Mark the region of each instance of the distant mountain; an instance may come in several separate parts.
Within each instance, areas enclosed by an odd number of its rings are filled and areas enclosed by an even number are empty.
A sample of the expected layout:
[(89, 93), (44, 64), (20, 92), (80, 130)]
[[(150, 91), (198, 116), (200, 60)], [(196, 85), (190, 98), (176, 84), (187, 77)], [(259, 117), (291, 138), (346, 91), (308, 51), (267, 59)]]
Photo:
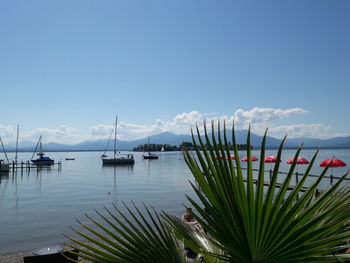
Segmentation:
[(320, 139), (304, 138), (300, 138), (288, 139), (288, 142), (292, 144), (295, 148), (301, 145), (301, 143), (304, 143), (304, 148), (317, 148), (315, 147), (324, 148), (350, 148), (350, 136), (346, 136), (348, 137), (336, 137), (328, 139)]
[[(118, 140), (117, 144), (119, 150), (131, 150), (139, 145), (147, 143), (149, 137), (151, 143), (158, 144), (163, 144), (178, 145), (184, 142), (191, 142), (193, 138), (189, 135), (179, 134), (179, 135), (169, 132), (164, 132), (159, 134), (137, 140), (125, 141)], [(299, 147), (303, 142), (305, 148), (314, 148), (318, 147), (323, 148), (350, 148), (350, 136), (346, 137), (337, 137), (324, 140), (320, 139), (302, 138), (287, 139), (284, 147), (291, 148)], [(55, 143), (48, 143), (43, 146), (45, 151), (90, 151), (88, 150), (104, 151), (108, 140), (106, 139), (103, 139), (94, 141), (90, 140), (84, 141), (74, 145), (70, 145)], [(237, 144), (246, 144), (247, 136), (247, 130), (239, 130), (235, 133)], [(266, 148), (277, 148), (280, 144), (282, 140), (273, 137), (267, 136), (266, 143)], [(36, 143), (26, 141), (20, 143), (19, 148), (20, 151), (34, 151)], [(251, 145), (255, 148), (259, 148), (262, 141), (262, 137), (251, 132)], [(11, 143), (5, 146), (7, 151), (15, 151), (15, 143)], [(232, 143), (232, 130), (227, 130), (228, 141)], [(113, 140), (109, 144), (108, 150), (113, 150)], [(210, 139), (212, 136), (210, 133), (209, 135)]]

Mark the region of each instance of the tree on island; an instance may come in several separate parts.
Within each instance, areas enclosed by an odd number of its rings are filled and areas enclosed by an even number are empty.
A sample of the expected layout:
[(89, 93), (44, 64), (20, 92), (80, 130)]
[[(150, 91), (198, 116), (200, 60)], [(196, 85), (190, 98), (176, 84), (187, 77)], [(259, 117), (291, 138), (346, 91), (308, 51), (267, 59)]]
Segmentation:
[(138, 146), (134, 148), (133, 147), (133, 151), (140, 152), (148, 152), (161, 151), (163, 147), (164, 149), (164, 151), (177, 151), (179, 150), (177, 146), (173, 146), (168, 144), (143, 144)]

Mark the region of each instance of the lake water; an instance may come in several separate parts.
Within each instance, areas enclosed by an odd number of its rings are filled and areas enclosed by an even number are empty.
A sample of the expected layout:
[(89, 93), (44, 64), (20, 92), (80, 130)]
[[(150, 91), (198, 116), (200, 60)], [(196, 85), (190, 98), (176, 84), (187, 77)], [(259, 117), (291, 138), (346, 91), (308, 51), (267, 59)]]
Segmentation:
[[(159, 153), (159, 160), (143, 160), (140, 153), (134, 153), (135, 162), (134, 166), (103, 167), (100, 157), (101, 152), (54, 152), (46, 154), (57, 161), (62, 160), (61, 170), (55, 165), (50, 169), (19, 171), (0, 177), (0, 252), (6, 252), (39, 248), (68, 241), (62, 233), (73, 234), (68, 226), (77, 226), (76, 219), (88, 222), (83, 214), (95, 215), (94, 209), (102, 210), (103, 206), (111, 207), (113, 202), (119, 207), (123, 206), (122, 201), (128, 203), (132, 200), (139, 205), (144, 202), (155, 207), (158, 211), (162, 209), (170, 213), (181, 215), (183, 211), (183, 204), (188, 204), (185, 194), (194, 197), (193, 191), (188, 181), (193, 178), (185, 163), (181, 152), (173, 152)], [(350, 150), (335, 150), (321, 150), (316, 163), (312, 171), (313, 174), (318, 174), (323, 170), (318, 165), (322, 160), (334, 156), (350, 164)], [(281, 171), (287, 171), (289, 166), (284, 162), (295, 154), (295, 150), (286, 150), (282, 156)], [(313, 150), (304, 150), (300, 156), (310, 160), (314, 152)], [(29, 160), (33, 153), (20, 153), (19, 161)], [(339, 177), (347, 170), (347, 167), (334, 169), (334, 174)], [(275, 155), (277, 150), (267, 150), (266, 155)], [(305, 172), (305, 166), (299, 165), (298, 169), (300, 173)], [(329, 180), (323, 182), (322, 187), (328, 187)], [(253, 151), (253, 155), (259, 157), (259, 151)], [(65, 161), (67, 157), (76, 159), (73, 161)], [(14, 155), (10, 153), (8, 158), (13, 159)], [(271, 165), (267, 164), (266, 169)], [(253, 166), (257, 166), (257, 161)]]

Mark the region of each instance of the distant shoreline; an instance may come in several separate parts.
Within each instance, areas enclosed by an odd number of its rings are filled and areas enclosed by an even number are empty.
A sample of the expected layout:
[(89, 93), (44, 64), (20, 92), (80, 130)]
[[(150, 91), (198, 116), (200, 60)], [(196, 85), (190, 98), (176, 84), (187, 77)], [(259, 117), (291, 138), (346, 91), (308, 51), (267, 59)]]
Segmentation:
[[(94, 150), (57, 150), (51, 149), (53, 150), (45, 149), (45, 152), (104, 152), (105, 150), (106, 149)], [(350, 147), (303, 147), (302, 149), (306, 150), (327, 149), (350, 149)], [(18, 153), (23, 152), (31, 152), (31, 154), (34, 150), (35, 149), (31, 150), (18, 150)], [(277, 147), (267, 147), (264, 149), (269, 150), (276, 150), (279, 148)], [(298, 147), (284, 147), (283, 149), (291, 150), (296, 149), (298, 149)], [(139, 151), (134, 151), (131, 149), (124, 149), (122, 150), (119, 151), (137, 152), (141, 152)], [(14, 153), (17, 151), (13, 150), (6, 150), (7, 153)], [(254, 148), (251, 150), (258, 150), (261, 148)], [(175, 151), (164, 151), (167, 152), (177, 152)], [(112, 150), (107, 150), (107, 152), (114, 151)], [(242, 150), (240, 151), (244, 151), (246, 150)]]

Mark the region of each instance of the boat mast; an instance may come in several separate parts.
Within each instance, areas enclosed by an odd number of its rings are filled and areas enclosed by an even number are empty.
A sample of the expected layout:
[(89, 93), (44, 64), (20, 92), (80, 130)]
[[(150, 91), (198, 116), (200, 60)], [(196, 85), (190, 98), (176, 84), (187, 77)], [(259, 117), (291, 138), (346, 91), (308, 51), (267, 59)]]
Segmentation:
[(117, 124), (118, 116), (116, 116), (115, 129), (115, 133), (114, 148), (114, 159), (116, 156), (116, 151), (117, 137)]
[(19, 124), (17, 127), (17, 132), (16, 147), (15, 162), (16, 163), (17, 163), (18, 153), (18, 147), (19, 133)]
[(7, 161), (9, 164), (9, 161), (5, 148), (2, 140), (0, 136), (0, 139), (3, 150), (4, 153)]
[(39, 149), (40, 151), (38, 155), (43, 155), (42, 142), (42, 136), (40, 136), (40, 140)]
[(31, 158), (32, 160), (34, 156), (39, 145), (40, 143), (41, 145), (41, 136), (40, 136), (34, 151), (32, 157)]

